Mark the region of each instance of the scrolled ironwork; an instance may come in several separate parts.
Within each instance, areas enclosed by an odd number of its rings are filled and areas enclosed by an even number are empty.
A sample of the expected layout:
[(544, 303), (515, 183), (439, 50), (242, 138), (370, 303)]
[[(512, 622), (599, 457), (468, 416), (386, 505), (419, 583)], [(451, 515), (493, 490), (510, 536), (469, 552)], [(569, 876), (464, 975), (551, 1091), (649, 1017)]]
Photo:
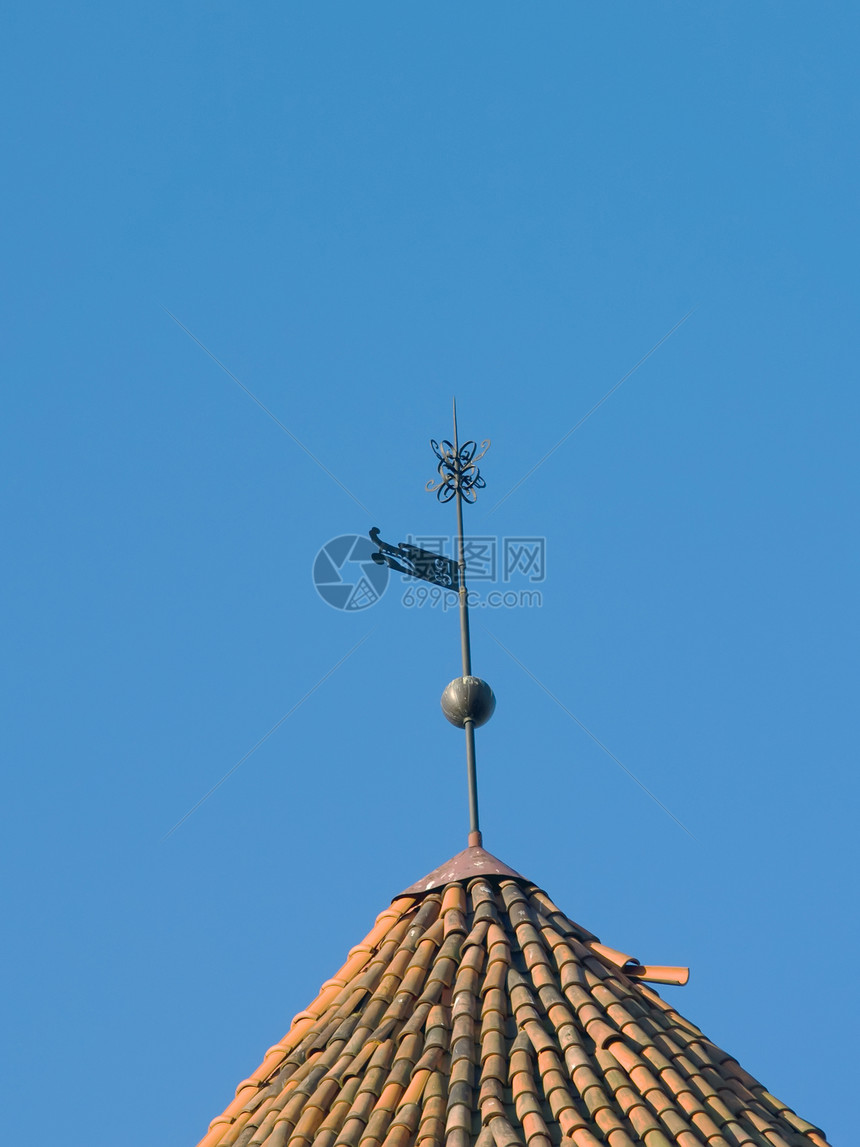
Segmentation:
[(390, 569), (450, 590), (456, 593), (460, 589), (459, 568), (456, 562), (446, 556), (419, 548), (408, 543), (390, 544), (380, 539), (378, 527), (374, 527), (368, 532), (372, 541), (380, 550), (370, 556), (377, 565), (387, 564)]
[(490, 446), (490, 439), (483, 440), (478, 454), (478, 444), (474, 441), (468, 441), (457, 449), (449, 440), (438, 441), (431, 439), (431, 446), (438, 460), (437, 470), (440, 478), (427, 481), (425, 488), (428, 492), (434, 492), (441, 503), (448, 503), (459, 491), (464, 501), (471, 503), (476, 502), (477, 491), (484, 488), (486, 484), (476, 464), (486, 453)]

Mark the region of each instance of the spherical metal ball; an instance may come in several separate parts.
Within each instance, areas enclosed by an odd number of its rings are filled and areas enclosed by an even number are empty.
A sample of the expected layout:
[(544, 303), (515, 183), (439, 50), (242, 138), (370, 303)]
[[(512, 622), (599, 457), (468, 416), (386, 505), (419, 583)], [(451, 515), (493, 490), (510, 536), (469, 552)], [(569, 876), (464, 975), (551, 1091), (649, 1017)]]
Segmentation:
[(496, 700), (491, 687), (482, 679), (472, 676), (455, 678), (446, 688), (441, 697), (441, 705), (444, 715), (448, 721), (457, 727), (464, 728), (467, 720), (471, 719), (474, 727), (480, 727), (488, 721), (495, 710)]

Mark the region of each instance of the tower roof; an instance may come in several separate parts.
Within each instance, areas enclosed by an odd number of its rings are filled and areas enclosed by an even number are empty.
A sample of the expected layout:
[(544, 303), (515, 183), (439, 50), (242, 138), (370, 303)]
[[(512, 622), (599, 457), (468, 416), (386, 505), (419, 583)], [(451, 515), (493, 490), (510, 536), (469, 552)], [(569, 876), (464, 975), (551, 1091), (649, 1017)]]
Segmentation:
[(827, 1147), (824, 1133), (796, 1115), (649, 987), (648, 982), (684, 983), (687, 969), (643, 966), (628, 955), (600, 944), (591, 932), (568, 919), (544, 892), (480, 848), (469, 848), (411, 887), (377, 917), (374, 927), (266, 1055), (201, 1142), (199, 1147), (445, 1147), (749, 1147)]
[(454, 403), (453, 441), (432, 442), (439, 477), (426, 485), (443, 502), (454, 500), (457, 514), (457, 562), (409, 543), (390, 544), (372, 528), (373, 562), (458, 594), (462, 672), (444, 691), (441, 706), (447, 719), (465, 732), (470, 829), (467, 848), (411, 886), (378, 916), (374, 927), (265, 1057), (206, 1135), (198, 1147), (442, 1147), (683, 1147), (827, 1147), (823, 1132), (798, 1117), (650, 988), (647, 983), (686, 983), (688, 969), (643, 965), (568, 919), (542, 890), (481, 847), (474, 730), (491, 717), (496, 701), (488, 683), (472, 675), (463, 511), (485, 484), (477, 467), (490, 442), (460, 444)]

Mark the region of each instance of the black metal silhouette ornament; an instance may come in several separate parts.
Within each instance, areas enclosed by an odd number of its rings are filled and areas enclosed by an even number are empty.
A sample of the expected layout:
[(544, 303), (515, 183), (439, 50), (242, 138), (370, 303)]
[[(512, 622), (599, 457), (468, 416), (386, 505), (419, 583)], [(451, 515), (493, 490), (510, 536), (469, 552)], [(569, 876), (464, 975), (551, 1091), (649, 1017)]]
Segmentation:
[(379, 527), (373, 527), (369, 533), (371, 540), (380, 550), (370, 556), (377, 565), (387, 565), (393, 570), (455, 592), (459, 592), (459, 569), (457, 563), (444, 555), (424, 550), (409, 543), (400, 543), (395, 546), (385, 542), (379, 537)]

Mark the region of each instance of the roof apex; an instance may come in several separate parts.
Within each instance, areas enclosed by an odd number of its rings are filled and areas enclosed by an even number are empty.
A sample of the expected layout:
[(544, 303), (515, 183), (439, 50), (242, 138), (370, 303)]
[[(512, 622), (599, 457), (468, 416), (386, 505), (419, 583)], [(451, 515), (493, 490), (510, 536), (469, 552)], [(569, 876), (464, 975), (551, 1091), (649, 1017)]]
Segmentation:
[(525, 878), (479, 845), (470, 845), (398, 895), (419, 895), (454, 882), (484, 876), (499, 876), (521, 880)]

